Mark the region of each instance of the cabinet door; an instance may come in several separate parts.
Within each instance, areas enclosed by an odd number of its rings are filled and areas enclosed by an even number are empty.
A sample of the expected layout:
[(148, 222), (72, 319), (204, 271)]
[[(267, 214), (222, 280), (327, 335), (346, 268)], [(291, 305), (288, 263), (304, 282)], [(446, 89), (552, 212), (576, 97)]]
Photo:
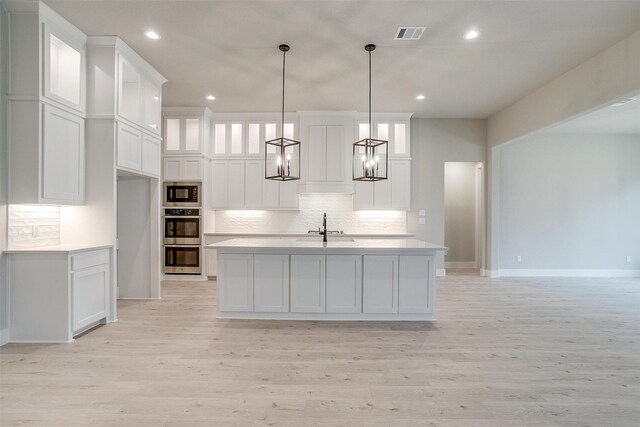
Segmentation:
[(163, 175), (163, 180), (179, 180), (181, 176), (181, 159), (173, 158), (164, 158)]
[(298, 209), (298, 203), (297, 184), (294, 182), (281, 182), (279, 190), (279, 207), (287, 209)]
[(141, 115), (142, 96), (141, 83), (141, 78), (140, 74), (136, 68), (122, 57), (122, 55), (118, 55), (118, 114), (135, 123), (142, 124)]
[(228, 161), (211, 161), (211, 192), (212, 208), (226, 208), (228, 205), (227, 196), (228, 186), (227, 182), (228, 174)]
[(309, 127), (308, 161), (308, 181), (326, 181), (326, 131), (327, 127), (325, 126), (314, 125)]
[(187, 180), (202, 180), (202, 162), (199, 158), (197, 159), (183, 159), (181, 167), (181, 178)]
[(253, 255), (237, 254), (221, 254), (219, 257), (218, 291), (219, 311), (244, 312), (248, 312), (253, 311)]
[(374, 195), (373, 196), (373, 209), (391, 209), (391, 196), (389, 179), (385, 180), (377, 181), (372, 183)]
[(227, 179), (228, 193), (227, 197), (228, 199), (227, 208), (244, 208), (244, 203), (245, 185), (244, 164), (244, 160), (228, 161), (228, 177)]
[(324, 255), (291, 255), (291, 312), (306, 313), (325, 312), (325, 273), (326, 275), (325, 264), (326, 260)]
[(141, 170), (141, 151), (142, 137), (141, 132), (120, 122), (116, 125), (118, 126), (117, 139), (117, 166), (138, 171)]
[(173, 153), (179, 153), (181, 149), (182, 120), (180, 118), (172, 117), (166, 117), (164, 121), (164, 152), (168, 154)]
[(289, 255), (254, 255), (254, 312), (289, 312)]
[(73, 315), (73, 331), (75, 332), (100, 320), (106, 318), (107, 314), (108, 289), (109, 279), (109, 265), (107, 264), (76, 271), (72, 273)]
[(265, 181), (263, 171), (263, 162), (260, 160), (247, 160), (245, 163), (245, 197), (244, 208), (262, 208), (262, 194), (263, 196), (262, 187), (263, 181)]
[(142, 172), (154, 176), (159, 176), (160, 172), (160, 139), (144, 134), (142, 141), (142, 166), (141, 168)]
[(355, 181), (355, 190), (353, 198), (353, 206), (354, 210), (364, 210), (373, 208), (373, 183), (367, 182), (361, 182)]
[(85, 146), (84, 133), (84, 119), (49, 105), (44, 105), (43, 123), (42, 164), (42, 192), (41, 197), (47, 201), (63, 201), (79, 202), (84, 199)]
[(144, 124), (146, 129), (150, 130), (156, 134), (160, 134), (161, 106), (161, 87), (144, 78), (143, 77), (142, 94), (142, 116), (144, 120)]
[(398, 313), (398, 256), (390, 256), (365, 255), (364, 260), (363, 291), (363, 313)]
[(344, 181), (345, 175), (345, 154), (344, 133), (345, 131), (344, 126), (326, 126), (326, 181)]
[(391, 163), (390, 174), (391, 196), (391, 207), (395, 210), (410, 210), (410, 190), (411, 186), (410, 177), (410, 160), (393, 160)]
[(217, 250), (207, 248), (205, 251), (205, 274), (208, 276), (217, 276), (218, 265), (217, 264)]
[(44, 41), (43, 46), (44, 69), (43, 78), (43, 92), (44, 96), (81, 112), (85, 112), (85, 78), (86, 74), (85, 57), (85, 44), (78, 40), (73, 40), (62, 31), (59, 31), (47, 22), (43, 26)]
[(268, 180), (264, 179), (264, 174), (261, 175), (262, 185), (262, 207), (266, 209), (273, 208), (278, 208), (280, 204), (280, 183), (276, 181), (272, 180)]
[(362, 257), (358, 255), (327, 255), (326, 264), (326, 313), (358, 313), (362, 312)]
[(399, 256), (399, 313), (427, 313), (432, 311), (434, 306), (435, 290), (435, 265), (433, 256)]

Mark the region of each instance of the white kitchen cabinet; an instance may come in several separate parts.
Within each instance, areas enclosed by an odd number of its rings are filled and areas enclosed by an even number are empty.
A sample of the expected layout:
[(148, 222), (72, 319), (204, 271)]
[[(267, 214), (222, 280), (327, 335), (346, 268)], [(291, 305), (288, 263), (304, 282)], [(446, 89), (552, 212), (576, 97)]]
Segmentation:
[(203, 121), (201, 117), (172, 117), (165, 116), (164, 121), (165, 125), (164, 134), (164, 153), (169, 155), (182, 154), (186, 154), (193, 155), (202, 153)]
[(242, 160), (232, 160), (228, 162), (228, 173), (227, 182), (228, 186), (227, 205), (228, 208), (233, 209), (244, 208), (245, 182), (245, 162)]
[(154, 177), (160, 176), (160, 148), (161, 142), (159, 138), (144, 134), (142, 136), (142, 156), (141, 163), (142, 161), (141, 172)]
[(308, 165), (309, 169), (307, 179), (315, 182), (332, 181), (336, 182), (344, 181), (345, 173), (345, 127), (336, 125), (311, 125), (309, 128), (309, 160)]
[(399, 256), (399, 313), (429, 313), (433, 311), (435, 304), (435, 261), (433, 256)]
[(111, 278), (111, 248), (84, 249), (72, 252), (66, 251), (18, 251), (10, 253), (8, 258), (10, 279), (12, 290), (10, 297), (10, 342), (72, 342), (73, 337), (101, 323), (115, 320), (115, 294)]
[(289, 255), (260, 255), (256, 254), (254, 257), (254, 312), (289, 312)]
[(9, 108), (11, 129), (10, 138), (10, 175), (9, 198), (10, 203), (53, 204), (81, 204), (84, 199), (85, 149), (84, 119), (51, 105), (28, 101), (10, 101)]
[(410, 210), (411, 171), (409, 159), (389, 159), (388, 179), (374, 182), (355, 182), (354, 205), (354, 210)]
[(326, 313), (362, 313), (362, 256), (358, 255), (326, 255)]
[(163, 157), (163, 177), (165, 181), (200, 181), (203, 176), (203, 170), (202, 159), (199, 157)]
[(80, 331), (94, 323), (106, 318), (109, 292), (108, 285), (109, 283), (110, 267), (107, 263), (73, 272), (71, 277), (73, 294), (73, 331)]
[(142, 162), (141, 156), (142, 154), (142, 133), (138, 130), (121, 122), (117, 123), (117, 166), (120, 168), (129, 169), (138, 171), (141, 170)]
[(390, 178), (389, 182), (390, 186), (391, 205), (391, 209), (396, 210), (401, 210), (410, 211), (410, 183), (411, 177), (410, 160), (401, 160), (395, 159), (390, 161), (391, 165), (390, 172)]
[(310, 313), (325, 312), (325, 297), (326, 271), (325, 267), (326, 259), (325, 255), (291, 255), (291, 312), (298, 313)]
[(41, 2), (5, 2), (8, 13), (8, 23), (10, 21), (8, 59), (9, 69), (8, 94), (11, 99), (32, 100), (36, 102), (44, 101), (73, 112), (78, 115), (84, 116), (86, 105), (86, 35), (47, 6)]
[(260, 160), (247, 160), (245, 163), (245, 176), (244, 181), (246, 185), (244, 207), (249, 209), (253, 208), (258, 209), (262, 208), (263, 204), (262, 199), (263, 194), (262, 183), (265, 179), (263, 170), (264, 166), (264, 162)]
[(398, 313), (398, 256), (378, 255), (364, 255), (363, 282), (363, 313)]
[(219, 256), (219, 272), (218, 276), (219, 298), (219, 308), (222, 311), (239, 312), (248, 312), (253, 311), (254, 303), (253, 299), (254, 289), (253, 255), (237, 254), (223, 254)]
[[(241, 156), (245, 155), (244, 122), (240, 121), (234, 122), (214, 122), (212, 125), (212, 135), (211, 140), (212, 146), (210, 150), (213, 156)], [(251, 149), (255, 150), (255, 144), (251, 144)], [(256, 139), (253, 133), (251, 138)], [(264, 144), (264, 141), (259, 142)]]
[(281, 182), (264, 179), (264, 160), (250, 159), (212, 159), (211, 164), (211, 207), (218, 210), (227, 209), (276, 209), (280, 210), (291, 209), (298, 209), (297, 183), (293, 182)]

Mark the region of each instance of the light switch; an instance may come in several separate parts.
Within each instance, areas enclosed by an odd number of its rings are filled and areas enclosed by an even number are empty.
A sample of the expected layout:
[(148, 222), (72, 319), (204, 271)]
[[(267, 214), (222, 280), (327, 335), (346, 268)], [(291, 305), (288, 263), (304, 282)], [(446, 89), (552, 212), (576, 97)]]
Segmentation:
[(423, 216), (422, 217), (426, 216), (426, 210), (419, 210), (419, 216)]

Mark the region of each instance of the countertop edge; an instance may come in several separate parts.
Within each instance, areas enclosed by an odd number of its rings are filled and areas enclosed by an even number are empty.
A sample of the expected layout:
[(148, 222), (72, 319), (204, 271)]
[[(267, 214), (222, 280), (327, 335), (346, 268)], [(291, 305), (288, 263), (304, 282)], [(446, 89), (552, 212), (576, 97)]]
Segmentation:
[(109, 244), (111, 245), (72, 245), (56, 247), (47, 247), (27, 248), (23, 248), (5, 249), (4, 252), (6, 254), (18, 254), (41, 253), (72, 253), (103, 249), (107, 248), (111, 248), (115, 245)]

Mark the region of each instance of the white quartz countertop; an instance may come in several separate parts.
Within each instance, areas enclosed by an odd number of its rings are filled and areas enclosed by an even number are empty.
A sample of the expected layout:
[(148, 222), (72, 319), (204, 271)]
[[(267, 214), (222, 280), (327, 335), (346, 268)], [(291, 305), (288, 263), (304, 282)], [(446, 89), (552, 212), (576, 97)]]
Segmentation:
[(245, 238), (228, 240), (204, 246), (206, 248), (239, 250), (243, 252), (250, 252), (250, 250), (289, 250), (297, 252), (303, 250), (340, 251), (391, 252), (420, 252), (447, 251), (446, 247), (414, 239), (374, 239), (332, 240), (330, 235), (328, 242), (324, 243), (320, 237), (316, 236), (316, 239), (302, 239), (264, 238), (257, 239)]
[[(255, 237), (263, 238), (266, 237), (291, 238), (309, 237), (311, 238), (319, 236), (313, 233), (312, 234), (306, 233), (262, 233), (258, 232), (254, 233), (248, 232), (205, 232), (204, 236), (212, 236)], [(328, 236), (337, 237), (360, 238), (364, 237), (369, 238), (411, 238), (415, 236), (415, 234), (407, 233), (344, 233), (342, 234), (331, 234)]]
[(57, 245), (55, 246), (51, 246), (28, 248), (21, 248), (7, 249), (3, 252), (8, 254), (15, 253), (65, 253), (80, 252), (90, 250), (95, 250), (107, 248), (111, 248), (113, 245)]

